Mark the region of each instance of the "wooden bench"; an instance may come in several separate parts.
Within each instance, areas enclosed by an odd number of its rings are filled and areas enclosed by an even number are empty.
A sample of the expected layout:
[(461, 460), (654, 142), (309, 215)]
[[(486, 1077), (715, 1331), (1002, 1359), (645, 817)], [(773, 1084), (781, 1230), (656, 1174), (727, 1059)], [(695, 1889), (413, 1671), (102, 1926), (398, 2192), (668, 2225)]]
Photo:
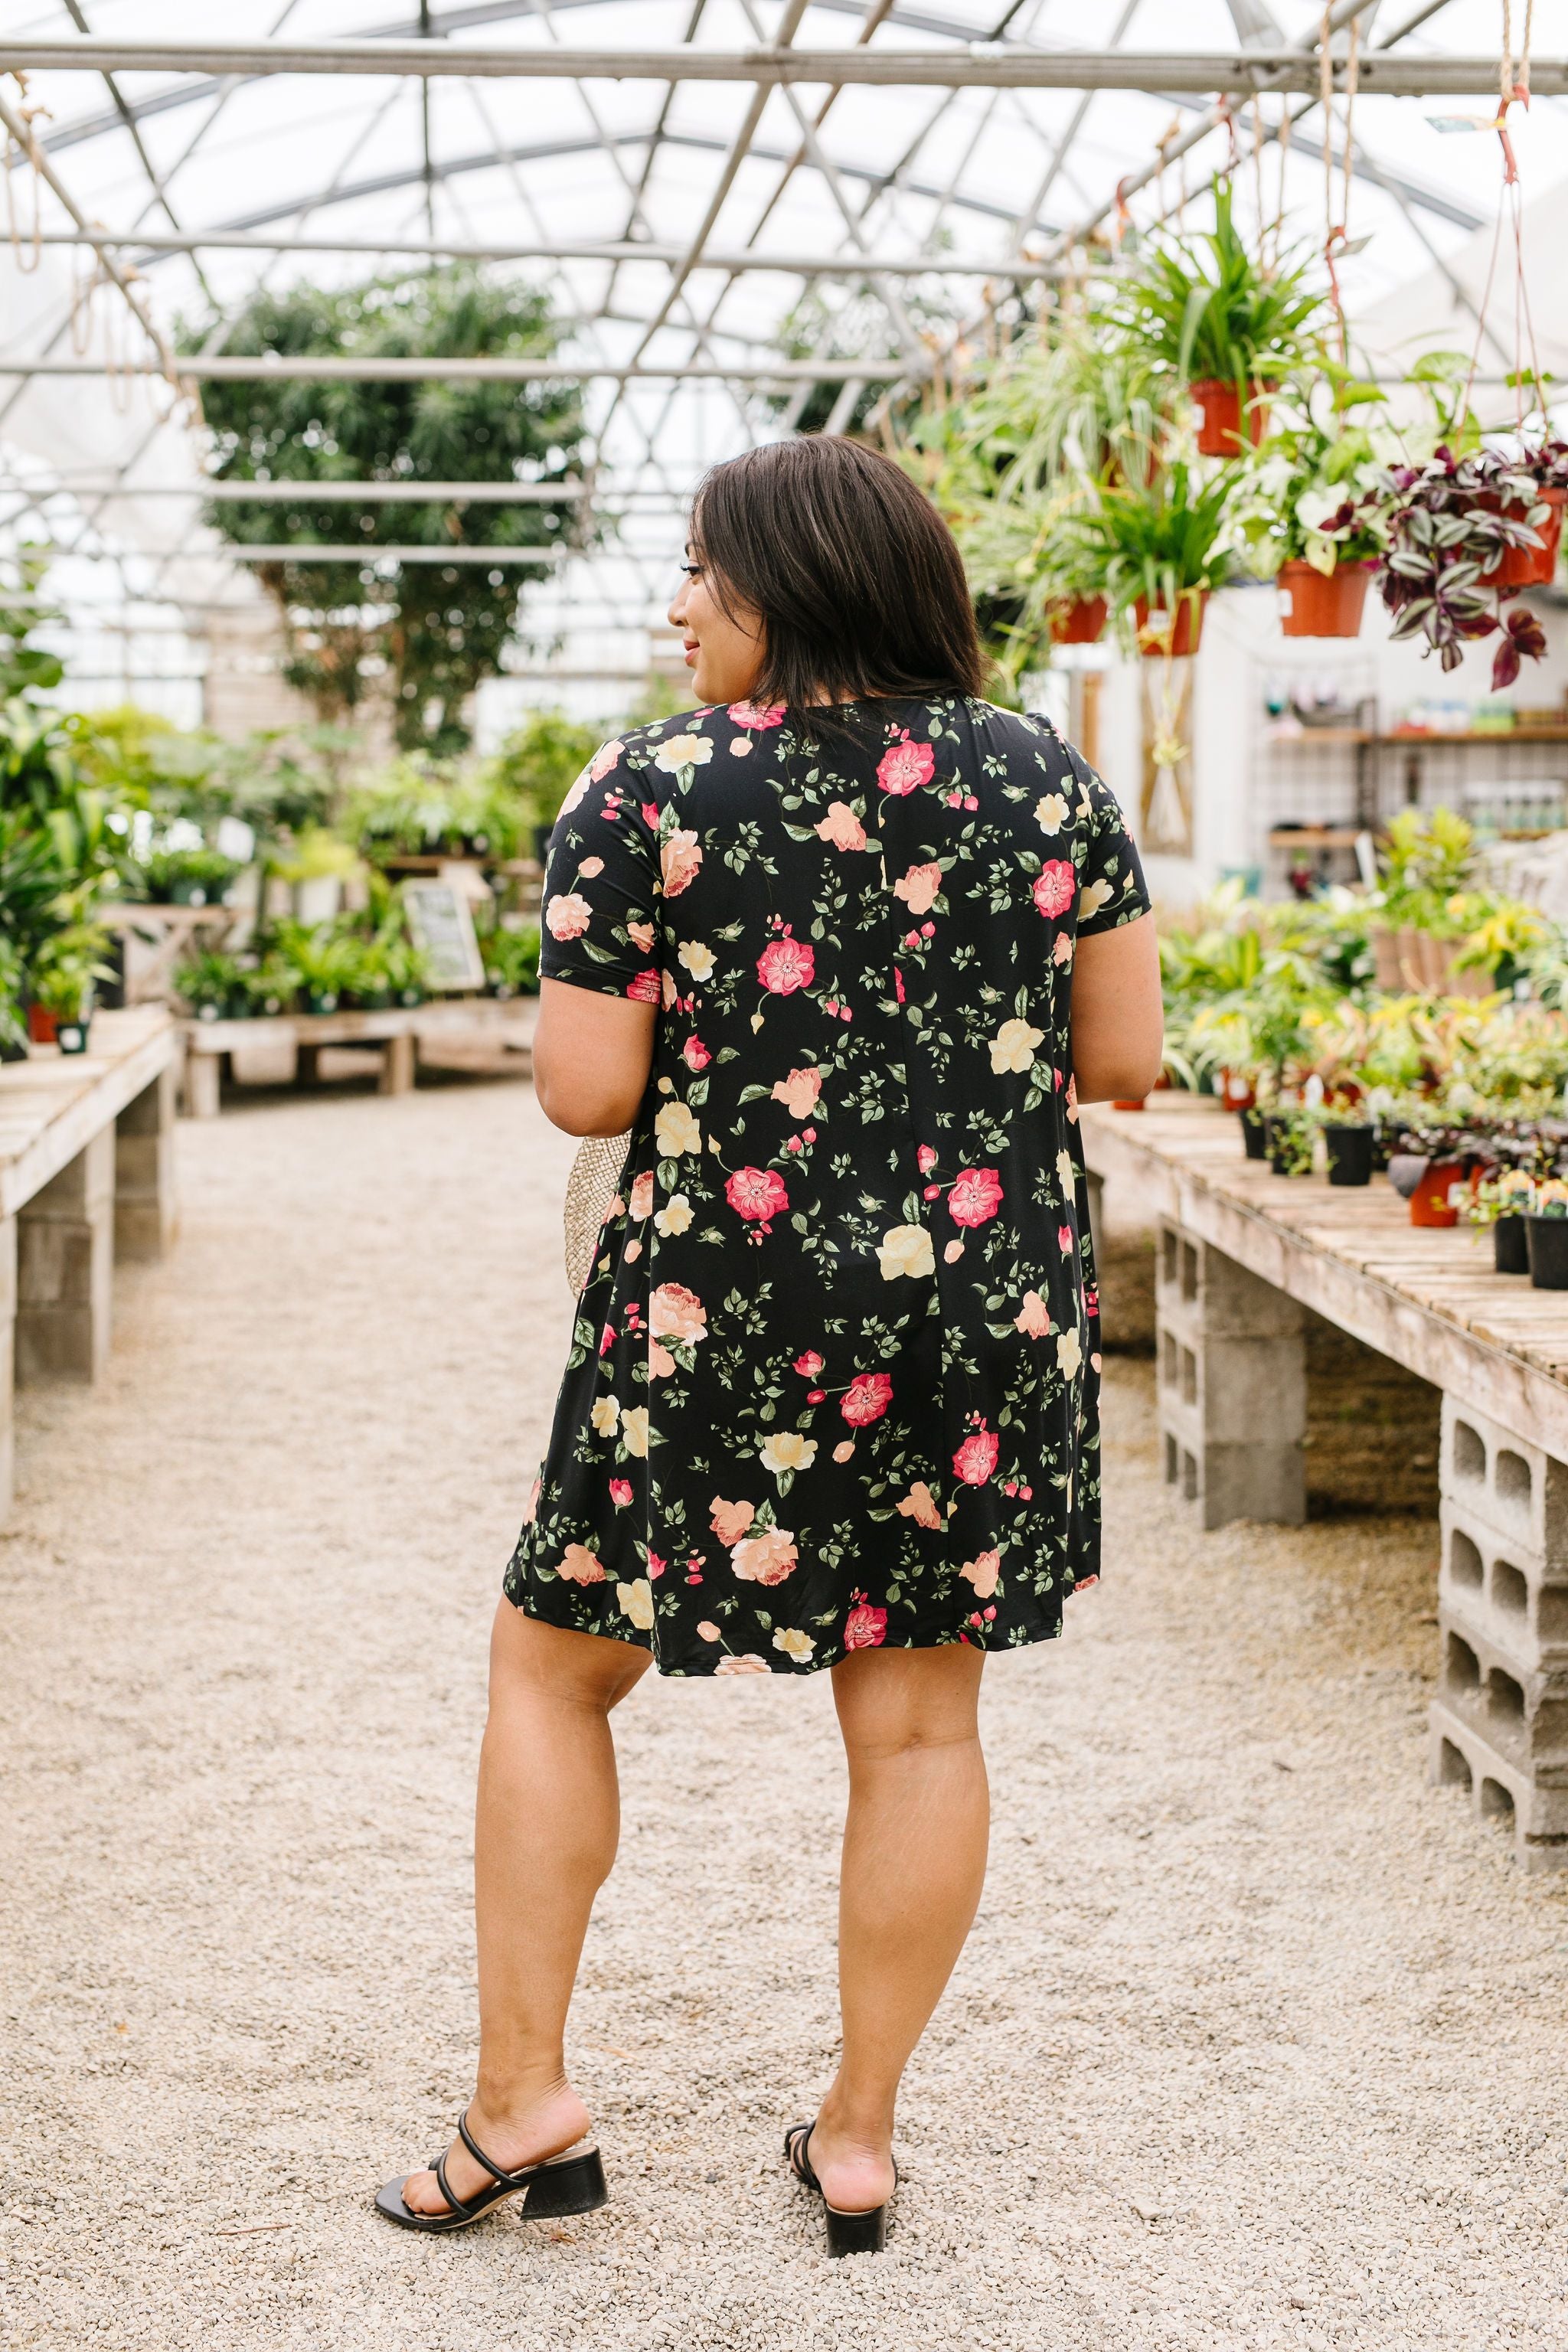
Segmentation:
[(1432, 1778), (1468, 1786), (1478, 1812), (1511, 1819), (1520, 1859), (1530, 1868), (1568, 1866), (1568, 1294), (1533, 1290), (1523, 1278), (1495, 1274), (1489, 1232), (1412, 1228), (1407, 1206), (1380, 1177), (1367, 1189), (1332, 1189), (1321, 1178), (1282, 1179), (1244, 1155), (1238, 1122), (1205, 1098), (1155, 1096), (1142, 1113), (1087, 1109), (1081, 1122), (1094, 1218), (1105, 1180), (1127, 1181), (1151, 1207), (1156, 1222), (1157, 1400), (1165, 1477), (1194, 1504), (1207, 1528), (1239, 1517), (1298, 1524), (1304, 1518), (1306, 1382), (1302, 1310), (1309, 1308), (1441, 1389), (1439, 1634), (1442, 1653), (1439, 1695), (1431, 1710)]
[(537, 999), (521, 997), (505, 1001), (476, 997), (428, 1002), (416, 1007), (366, 1011), (347, 1010), (331, 1014), (287, 1014), (242, 1019), (185, 1019), (181, 1024), (185, 1055), (184, 1104), (187, 1116), (201, 1118), (218, 1116), (224, 1060), (237, 1051), (261, 1046), (294, 1051), (298, 1077), (310, 1084), (317, 1077), (321, 1049), (333, 1046), (378, 1049), (382, 1057), (377, 1088), (384, 1095), (401, 1095), (414, 1087), (421, 1045), (478, 1041), (521, 1054), (529, 1052), (537, 1014)]
[(163, 1008), (142, 1007), (94, 1016), (89, 1054), (75, 1057), (36, 1047), (27, 1061), (0, 1066), (0, 1322), (8, 1328), (0, 1332), (0, 1523), (9, 1514), (14, 1485), (13, 1380), (95, 1380), (104, 1367), (110, 1343), (113, 1260), (159, 1258), (170, 1245), (175, 1226), (173, 1139), (179, 1042), (175, 1024)]

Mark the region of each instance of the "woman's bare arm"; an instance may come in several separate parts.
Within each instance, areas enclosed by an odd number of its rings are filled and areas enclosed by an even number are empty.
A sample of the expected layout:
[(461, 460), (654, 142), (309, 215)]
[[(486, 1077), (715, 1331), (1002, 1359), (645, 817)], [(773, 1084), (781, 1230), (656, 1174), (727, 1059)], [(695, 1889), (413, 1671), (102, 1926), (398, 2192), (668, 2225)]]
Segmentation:
[(1072, 984), (1070, 1034), (1072, 1065), (1079, 1102), (1142, 1098), (1153, 1086), (1161, 1071), (1163, 1040), (1161, 977), (1153, 916), (1146, 914), (1131, 923), (1079, 940), (1076, 948)]
[(540, 1106), (554, 1126), (574, 1136), (616, 1136), (630, 1129), (646, 1090), (651, 1067), (657, 1007), (638, 1001), (615, 997), (558, 981), (542, 981), (540, 1014), (532, 1048), (533, 1080)]

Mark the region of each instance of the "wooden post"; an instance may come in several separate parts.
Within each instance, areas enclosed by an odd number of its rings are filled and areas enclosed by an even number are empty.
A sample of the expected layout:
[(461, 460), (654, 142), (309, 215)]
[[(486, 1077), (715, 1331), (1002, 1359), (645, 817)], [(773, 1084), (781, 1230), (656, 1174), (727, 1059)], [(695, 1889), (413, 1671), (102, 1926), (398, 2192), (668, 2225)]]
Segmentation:
[(378, 1093), (387, 1096), (401, 1095), (413, 1089), (416, 1078), (416, 1039), (411, 1032), (387, 1037), (384, 1045), (378, 1081)]
[(171, 1064), (118, 1115), (115, 1132), (115, 1256), (130, 1260), (161, 1259), (174, 1241), (176, 1221), (174, 1172), (175, 1072)]
[(115, 1183), (115, 1129), (109, 1123), (18, 1213), (16, 1375), (19, 1381), (54, 1377), (89, 1382), (100, 1375), (107, 1360), (110, 1329)]
[(195, 1119), (215, 1118), (219, 1115), (221, 1097), (221, 1055), (190, 1046), (187, 1050), (184, 1067), (184, 1099), (187, 1115)]
[(320, 1047), (314, 1044), (301, 1044), (297, 1047), (296, 1063), (296, 1083), (304, 1086), (314, 1086), (319, 1080), (319, 1062)]

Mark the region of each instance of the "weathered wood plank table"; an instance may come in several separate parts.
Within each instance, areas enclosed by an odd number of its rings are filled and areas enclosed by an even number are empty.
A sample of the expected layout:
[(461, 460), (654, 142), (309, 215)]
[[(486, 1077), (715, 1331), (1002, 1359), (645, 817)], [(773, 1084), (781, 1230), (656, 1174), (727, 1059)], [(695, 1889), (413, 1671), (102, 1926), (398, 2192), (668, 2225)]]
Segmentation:
[(1433, 1779), (1468, 1785), (1479, 1813), (1511, 1817), (1520, 1860), (1529, 1868), (1568, 1866), (1568, 1294), (1533, 1290), (1523, 1278), (1495, 1274), (1489, 1232), (1412, 1228), (1407, 1206), (1380, 1177), (1368, 1189), (1331, 1189), (1322, 1178), (1282, 1179), (1244, 1155), (1238, 1122), (1205, 1097), (1155, 1096), (1143, 1112), (1086, 1109), (1081, 1122), (1093, 1210), (1106, 1179), (1130, 1181), (1157, 1221), (1157, 1396), (1165, 1477), (1193, 1501), (1209, 1528), (1240, 1517), (1299, 1524), (1304, 1517), (1306, 1381), (1302, 1309), (1310, 1309), (1442, 1390), (1440, 1687), (1430, 1715)]
[(26, 1061), (0, 1066), (0, 1524), (9, 1513), (14, 1480), (13, 1380), (94, 1380), (103, 1368), (110, 1343), (113, 1260), (161, 1257), (173, 1239), (175, 1215), (173, 1145), (179, 1042), (175, 1024), (163, 1008), (147, 1006), (94, 1015), (89, 1054), (74, 1057), (36, 1047)]
[(322, 1047), (377, 1048), (383, 1056), (377, 1088), (388, 1096), (406, 1093), (415, 1084), (421, 1045), (478, 1041), (521, 1054), (529, 1053), (537, 1015), (537, 998), (468, 997), (377, 1011), (346, 1010), (330, 1014), (285, 1014), (240, 1019), (185, 1019), (182, 1024), (185, 1053), (184, 1107), (189, 1117), (212, 1118), (219, 1114), (224, 1058), (251, 1046), (293, 1048), (300, 1079), (313, 1081)]

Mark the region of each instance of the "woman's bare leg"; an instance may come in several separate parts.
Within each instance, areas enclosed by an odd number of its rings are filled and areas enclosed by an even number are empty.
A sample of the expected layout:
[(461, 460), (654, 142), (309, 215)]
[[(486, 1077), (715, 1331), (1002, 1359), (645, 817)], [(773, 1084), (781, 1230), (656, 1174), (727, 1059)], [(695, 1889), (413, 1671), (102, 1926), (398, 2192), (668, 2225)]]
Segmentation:
[(834, 1689), (850, 1769), (840, 1889), (839, 1967), (844, 2048), (837, 2073), (819, 2109), (809, 2155), (828, 2202), (843, 2210), (868, 2210), (886, 2200), (893, 2186), (891, 2147), (897, 2095), (904, 2068), (940, 1998), (971, 1927), (984, 1883), (989, 1828), (988, 1787), (976, 1722), (983, 1653), (959, 1643), (937, 1649), (858, 1651), (833, 1668)]
[[(476, 1824), (476, 1888), (481, 2052), (468, 2127), (486, 2152), (510, 2170), (568, 2148), (588, 2128), (587, 2112), (566, 2080), (563, 2048), (566, 2016), (592, 1905), (615, 1859), (619, 1826), (618, 1785), (608, 1715), (650, 1664), (650, 1653), (628, 1643), (555, 1628), (530, 1618), (502, 1600), (492, 1633), (489, 1717), (481, 1751)], [(446, 2166), (455, 2194), (468, 2198), (489, 2178), (458, 2140)], [(433, 2171), (412, 2175), (403, 2193), (411, 2209), (437, 2214), (447, 2210)]]

